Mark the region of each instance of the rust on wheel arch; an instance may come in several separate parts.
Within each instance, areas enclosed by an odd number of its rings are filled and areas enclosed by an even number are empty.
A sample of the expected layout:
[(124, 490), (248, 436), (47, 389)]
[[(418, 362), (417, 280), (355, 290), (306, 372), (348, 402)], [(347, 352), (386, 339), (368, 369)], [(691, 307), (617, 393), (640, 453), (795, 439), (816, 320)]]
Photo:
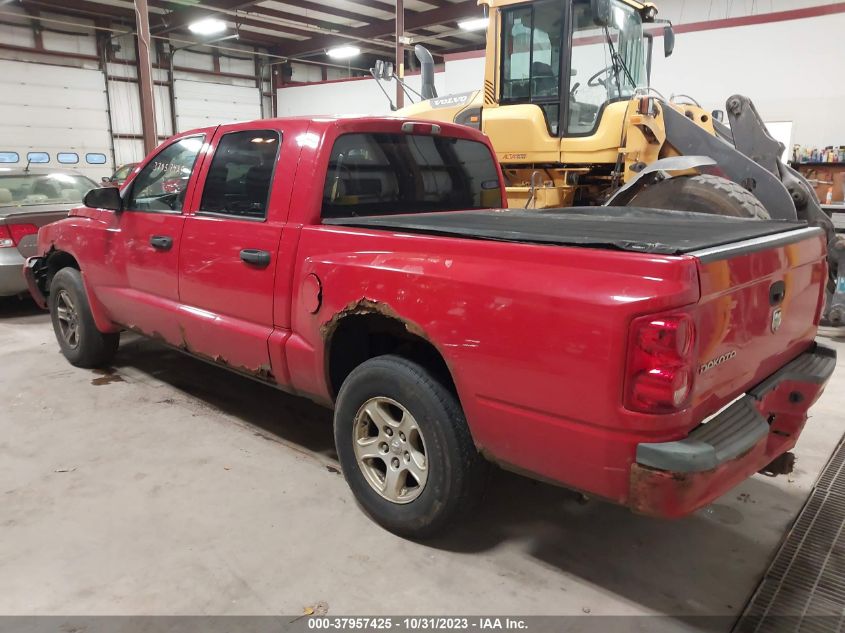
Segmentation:
[(329, 341), (342, 320), (346, 317), (357, 315), (381, 315), (401, 323), (407, 332), (430, 342), (430, 340), (423, 329), (419, 325), (400, 316), (389, 304), (363, 297), (350, 303), (337, 312), (327, 321), (320, 326), (320, 335), (323, 341)]

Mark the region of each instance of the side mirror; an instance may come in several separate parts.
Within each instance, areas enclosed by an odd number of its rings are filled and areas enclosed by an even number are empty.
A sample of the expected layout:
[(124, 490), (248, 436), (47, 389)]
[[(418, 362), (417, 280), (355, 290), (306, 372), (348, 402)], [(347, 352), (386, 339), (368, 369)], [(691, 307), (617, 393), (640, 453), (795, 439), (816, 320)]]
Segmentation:
[(713, 110), (711, 113), (713, 119), (719, 122), (723, 122), (724, 121), (725, 113), (723, 110)]
[(376, 59), (374, 67), (372, 71), (376, 79), (384, 79), (384, 70), (385, 62), (380, 59)]
[(675, 35), (673, 29), (671, 25), (664, 26), (664, 56), (667, 57), (671, 56), (673, 52), (675, 43)]
[(394, 76), (394, 66), (393, 62), (385, 62), (384, 72), (384, 76), (389, 79)]
[(103, 184), (107, 184), (112, 182), (110, 177), (108, 176), (104, 176), (100, 179)]
[(608, 26), (612, 23), (611, 8), (611, 4), (610, 0), (591, 0), (591, 10), (594, 24), (598, 26)]
[(89, 208), (107, 209), (116, 211), (120, 211), (122, 207), (122, 200), (118, 189), (114, 187), (103, 187), (89, 190), (83, 199), (83, 204)]

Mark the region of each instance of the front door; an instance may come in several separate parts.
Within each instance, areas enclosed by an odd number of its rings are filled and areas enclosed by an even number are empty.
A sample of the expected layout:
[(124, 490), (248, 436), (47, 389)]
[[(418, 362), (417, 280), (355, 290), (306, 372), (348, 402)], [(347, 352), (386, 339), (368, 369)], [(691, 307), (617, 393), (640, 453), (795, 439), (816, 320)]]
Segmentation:
[(213, 143), (215, 151), (206, 171), (201, 197), (195, 213), (187, 216), (182, 236), (179, 282), (180, 310), (179, 320), (183, 330), (184, 344), (188, 350), (241, 371), (269, 379), (270, 359), (267, 342), (273, 330), (273, 304), (276, 261), (284, 220), (281, 210), (287, 203), (277, 188), (272, 187), (282, 139), (280, 131), (273, 129), (235, 129), (228, 131), (223, 127)]
[(204, 141), (203, 134), (181, 138), (166, 146), (143, 167), (124, 195), (123, 210), (115, 214), (112, 225), (107, 229), (104, 263), (110, 269), (109, 280), (98, 289), (98, 296), (116, 322), (126, 327), (179, 345), (180, 334), (174, 318), (178, 305), (178, 267), (180, 242), (185, 218), (183, 211), (195, 165)]

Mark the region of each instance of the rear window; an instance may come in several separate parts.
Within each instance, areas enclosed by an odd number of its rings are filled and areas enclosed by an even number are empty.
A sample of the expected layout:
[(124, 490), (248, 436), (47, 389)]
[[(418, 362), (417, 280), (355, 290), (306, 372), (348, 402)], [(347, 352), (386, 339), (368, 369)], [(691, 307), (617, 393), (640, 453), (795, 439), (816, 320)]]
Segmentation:
[(322, 217), (327, 218), (400, 214), (502, 207), (502, 201), (496, 164), (487, 146), (476, 141), (438, 136), (378, 133), (374, 134), (348, 134), (338, 137), (333, 147), (323, 193)]

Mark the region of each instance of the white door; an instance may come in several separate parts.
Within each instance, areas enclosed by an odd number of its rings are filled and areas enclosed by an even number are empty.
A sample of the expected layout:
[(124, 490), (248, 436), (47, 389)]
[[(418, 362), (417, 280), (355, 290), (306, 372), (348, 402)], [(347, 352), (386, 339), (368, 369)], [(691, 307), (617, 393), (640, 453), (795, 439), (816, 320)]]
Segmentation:
[(77, 170), (97, 181), (113, 172), (104, 79), (101, 70), (4, 60), (0, 60), (0, 161), (10, 161), (17, 153), (18, 163), (3, 162), (0, 166), (23, 168), (27, 163), (27, 156), (47, 162), (33, 163), (34, 167), (64, 167)]

